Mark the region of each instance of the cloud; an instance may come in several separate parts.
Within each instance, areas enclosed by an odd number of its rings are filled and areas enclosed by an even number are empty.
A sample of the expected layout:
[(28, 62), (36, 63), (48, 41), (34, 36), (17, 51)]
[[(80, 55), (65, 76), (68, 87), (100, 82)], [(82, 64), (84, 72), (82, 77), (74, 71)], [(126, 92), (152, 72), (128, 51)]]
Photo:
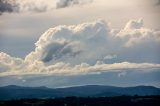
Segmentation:
[(46, 0), (48, 1), (44, 0), (1, 0), (0, 3), (0, 11), (1, 13), (6, 12), (43, 12), (51, 10), (54, 8), (54, 3), (56, 3), (52, 0)]
[[(98, 50), (103, 49), (98, 47), (101, 46), (107, 41), (107, 36), (109, 32), (109, 29), (106, 23), (102, 20), (98, 20), (98, 21), (91, 23), (85, 23), (77, 25), (67, 26), (60, 26), (53, 28), (51, 28), (44, 33), (35, 44), (36, 46), (35, 51), (31, 52), (30, 54), (26, 56), (25, 60), (34, 62), (36, 60), (46, 62), (59, 60), (66, 60), (68, 63), (68, 59), (70, 59), (70, 62), (75, 63), (75, 61), (80, 61), (79, 64), (81, 61), (81, 59), (83, 59), (82, 61), (90, 60), (92, 58), (91, 62), (92, 61), (94, 61), (100, 57), (97, 57), (97, 52), (93, 53), (94, 50)], [(101, 54), (106, 52), (104, 49), (103, 52), (98, 54)], [(90, 55), (90, 57), (86, 58), (87, 55)], [(97, 44), (96, 42), (95, 44), (95, 40), (98, 40)], [(73, 58), (70, 57), (75, 57)], [(85, 54), (85, 58), (84, 56)]]
[(159, 31), (156, 31), (152, 29), (144, 28), (143, 25), (143, 20), (141, 19), (139, 20), (131, 20), (126, 24), (125, 28), (120, 31), (121, 32), (117, 33), (117, 37), (121, 38), (125, 44), (125, 45), (123, 46), (128, 47), (140, 44), (151, 42), (159, 42), (160, 36), (160, 35)]
[(143, 20), (141, 19), (137, 20), (130, 20), (126, 25), (124, 29), (124, 30), (131, 29), (139, 29), (143, 27)]
[(160, 4), (160, 0), (157, 0), (156, 5), (159, 6)]
[(0, 0), (0, 14), (2, 14), (4, 12), (14, 12), (17, 8), (17, 4), (12, 0)]
[(19, 11), (22, 12), (27, 12), (25, 11), (30, 12), (43, 12), (51, 10), (54, 8), (54, 1), (52, 0), (46, 0), (48, 1), (44, 0), (22, 0), (24, 1), (18, 0), (17, 2), (19, 5)]
[(108, 55), (104, 57), (104, 60), (110, 60), (118, 57), (116, 56), (118, 55)]
[(13, 67), (15, 66), (18, 67), (20, 66), (14, 64), (14, 66), (9, 66), (7, 67), (11, 67), (10, 70), (1, 72), (0, 76), (2, 77), (7, 76), (17, 76), (30, 75), (51, 76), (69, 76), (78, 75), (95, 74), (99, 74), (103, 72), (116, 72), (121, 73), (126, 71), (135, 70), (145, 70), (147, 73), (147, 70), (151, 70), (160, 69), (160, 64), (144, 63), (133, 63), (125, 62), (109, 64), (103, 63), (99, 64), (99, 62), (95, 63), (97, 64), (91, 65), (86, 63), (82, 63), (78, 65), (73, 66), (68, 63), (59, 62), (52, 65), (46, 66), (39, 63), (29, 64), (25, 64), (28, 65), (20, 68), (12, 68)]
[(13, 69), (14, 70), (21, 69), (23, 65), (23, 60), (19, 58), (12, 57), (9, 55), (5, 53), (1, 52), (0, 53), (0, 72), (4, 72), (9, 71)]
[[(124, 60), (121, 62), (105, 63), (104, 59), (109, 59), (116, 58), (117, 60), (117, 55), (109, 55), (120, 52), (116, 49), (126, 50), (132, 46), (133, 49), (136, 46), (144, 46), (143, 43), (151, 45), (155, 43), (160, 43), (159, 39), (159, 31), (146, 28), (144, 28), (142, 20), (132, 20), (127, 23), (126, 26), (118, 31), (109, 27), (107, 23), (103, 20), (98, 20), (94, 22), (83, 23), (78, 25), (73, 25), (69, 26), (63, 25), (51, 28), (41, 35), (39, 39), (35, 44), (36, 47), (35, 50), (30, 53), (26, 56), (24, 60), (20, 58), (16, 58), (2, 52), (0, 54), (0, 76), (11, 76), (9, 75), (16, 76), (26, 75), (55, 76), (78, 75), (95, 74), (99, 74), (103, 72), (115, 72), (122, 73), (126, 71), (135, 70), (141, 70), (145, 71), (150, 70), (160, 69), (160, 64), (143, 62), (145, 63), (127, 62)], [(129, 44), (132, 40), (133, 38), (135, 43)], [(128, 44), (130, 45), (126, 47), (127, 43)]]
[(64, 8), (69, 7), (75, 5), (80, 5), (90, 3), (94, 0), (58, 0), (56, 4), (56, 8), (59, 9), (60, 8)]
[(56, 0), (58, 1), (50, 0), (0, 0), (0, 14), (4, 13), (5, 12), (10, 12), (8, 13), (17, 12), (44, 12), (54, 10), (56, 7), (56, 9), (63, 8), (75, 5), (83, 5), (89, 3), (93, 2), (91, 1), (93, 0)]

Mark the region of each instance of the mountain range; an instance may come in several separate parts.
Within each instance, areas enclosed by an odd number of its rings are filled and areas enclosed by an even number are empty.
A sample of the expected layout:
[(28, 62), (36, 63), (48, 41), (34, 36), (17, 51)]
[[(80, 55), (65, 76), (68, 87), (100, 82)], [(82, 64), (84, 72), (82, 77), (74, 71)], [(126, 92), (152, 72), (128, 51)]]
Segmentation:
[(113, 96), (130, 95), (130, 96), (137, 95), (141, 96), (152, 95), (160, 95), (160, 88), (158, 88), (151, 86), (144, 86), (126, 87), (117, 87), (113, 86), (97, 85), (90, 85), (78, 86), (62, 88), (52, 88), (42, 87), (25, 87), (13, 85), (9, 85), (9, 86), (0, 87), (0, 100), (17, 99), (28, 98), (26, 99), (37, 98), (48, 98), (65, 97), (71, 96), (84, 97), (103, 97), (107, 96), (108, 97)]

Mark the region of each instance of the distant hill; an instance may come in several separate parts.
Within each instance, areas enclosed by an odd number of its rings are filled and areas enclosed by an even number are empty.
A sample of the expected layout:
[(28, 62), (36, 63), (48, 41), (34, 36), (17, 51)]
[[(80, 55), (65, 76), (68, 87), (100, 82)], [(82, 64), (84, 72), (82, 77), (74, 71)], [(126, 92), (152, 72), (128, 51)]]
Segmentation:
[(20, 87), (22, 86), (8, 85), (10, 86), (0, 87), (0, 98), (1, 100), (6, 99), (13, 99), (30, 98), (47, 98), (64, 97), (70, 96), (85, 97), (89, 97), (87, 96), (94, 97), (112, 96), (131, 95), (129, 96), (136, 95), (142, 96), (151, 95), (160, 95), (160, 88), (158, 88), (151, 86), (144, 86), (126, 87), (120, 87), (110, 86), (92, 85), (79, 86), (64, 88), (57, 88), (53, 89), (45, 87)]

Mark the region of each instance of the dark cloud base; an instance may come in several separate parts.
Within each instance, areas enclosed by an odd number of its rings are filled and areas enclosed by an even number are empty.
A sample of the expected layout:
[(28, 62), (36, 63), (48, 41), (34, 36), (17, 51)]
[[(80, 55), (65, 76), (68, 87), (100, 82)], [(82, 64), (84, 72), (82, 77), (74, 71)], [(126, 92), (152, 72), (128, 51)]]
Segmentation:
[(14, 5), (13, 5), (11, 1), (10, 3), (10, 0), (9, 1), (5, 0), (0, 0), (0, 14), (4, 13), (5, 12), (13, 12), (14, 11), (13, 7), (14, 9)]

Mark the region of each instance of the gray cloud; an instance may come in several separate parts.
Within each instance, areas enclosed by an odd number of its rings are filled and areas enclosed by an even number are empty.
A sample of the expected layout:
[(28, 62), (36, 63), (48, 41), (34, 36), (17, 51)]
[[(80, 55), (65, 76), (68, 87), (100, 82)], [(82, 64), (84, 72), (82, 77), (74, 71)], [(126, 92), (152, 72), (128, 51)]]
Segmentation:
[(0, 12), (1, 14), (5, 12), (10, 12), (8, 13), (15, 12), (44, 12), (50, 10), (52, 10), (54, 7), (54, 2), (51, 0), (46, 0), (48, 1), (44, 0), (0, 0)]
[(75, 5), (81, 5), (89, 3), (90, 3), (94, 0), (58, 0), (56, 4), (56, 8), (58, 9), (59, 8), (64, 8)]
[(160, 5), (160, 0), (158, 0), (156, 4), (156, 5)]
[(86, 4), (92, 2), (92, 0), (59, 0), (56, 2), (52, 0), (0, 0), (0, 14), (1, 14), (5, 12), (10, 12), (8, 13), (17, 12), (44, 12), (52, 10), (56, 8), (58, 9), (59, 8), (63, 8), (75, 5), (81, 5)]
[(48, 62), (52, 60), (53, 58), (54, 60), (61, 59), (62, 57), (69, 56), (76, 56), (80, 51), (81, 50), (74, 51), (74, 46), (77, 46), (77, 44), (73, 42), (65, 41), (55, 41), (53, 42), (48, 44), (44, 47), (41, 59), (43, 62)]
[(12, 12), (16, 11), (17, 7), (18, 9), (18, 4), (13, 0), (0, 0), (0, 14), (2, 14), (4, 12)]
[(160, 4), (160, 0), (149, 0), (152, 5), (155, 6), (159, 6)]

